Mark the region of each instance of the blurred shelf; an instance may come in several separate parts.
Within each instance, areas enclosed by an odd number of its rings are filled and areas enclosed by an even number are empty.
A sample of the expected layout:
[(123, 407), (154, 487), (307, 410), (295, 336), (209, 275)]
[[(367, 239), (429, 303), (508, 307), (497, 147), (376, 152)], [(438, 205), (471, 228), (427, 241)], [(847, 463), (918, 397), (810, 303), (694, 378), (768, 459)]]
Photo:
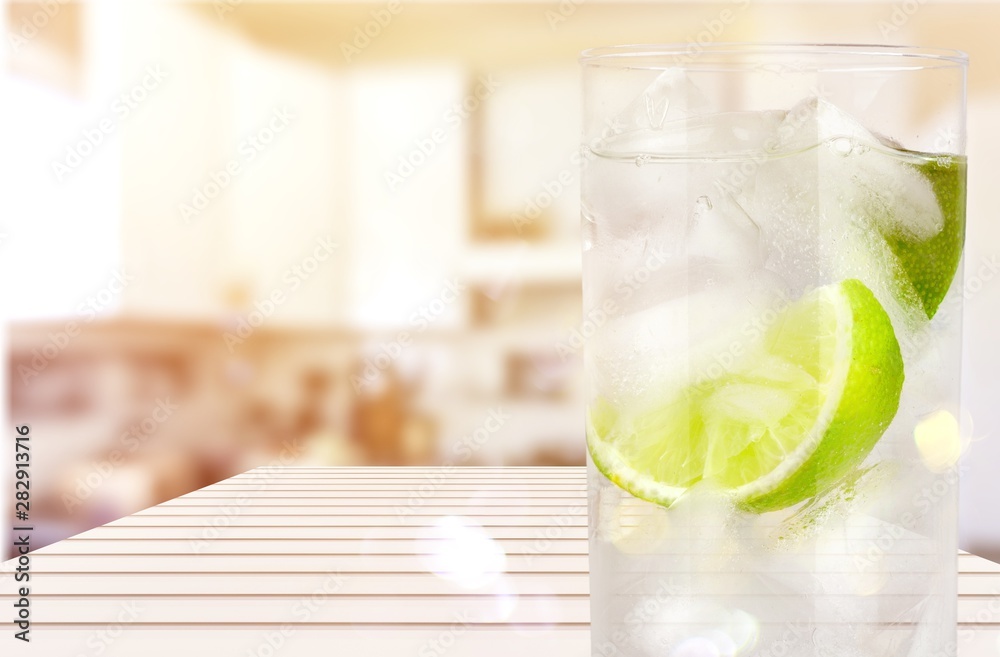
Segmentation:
[[(440, 342), (466, 347), (482, 348), (490, 345), (499, 348), (549, 346), (556, 340), (565, 338), (569, 328), (552, 325), (522, 326), (503, 326), (436, 328), (432, 326), (422, 332), (407, 326), (378, 330), (368, 330), (331, 324), (327, 326), (266, 326), (258, 328), (248, 340), (261, 343), (279, 343), (287, 340), (299, 344), (306, 342), (327, 342), (337, 344), (352, 345), (395, 338), (402, 332), (409, 332), (413, 342), (430, 344)], [(221, 336), (232, 329), (224, 322), (189, 322), (128, 318), (113, 318), (84, 325), (71, 341), (72, 351), (110, 347), (118, 354), (136, 350), (168, 351), (187, 350), (195, 346), (216, 347), (226, 350)], [(12, 352), (31, 358), (31, 350), (40, 349), (53, 341), (51, 335), (64, 330), (71, 319), (40, 322), (14, 322), (9, 325), (9, 344)]]

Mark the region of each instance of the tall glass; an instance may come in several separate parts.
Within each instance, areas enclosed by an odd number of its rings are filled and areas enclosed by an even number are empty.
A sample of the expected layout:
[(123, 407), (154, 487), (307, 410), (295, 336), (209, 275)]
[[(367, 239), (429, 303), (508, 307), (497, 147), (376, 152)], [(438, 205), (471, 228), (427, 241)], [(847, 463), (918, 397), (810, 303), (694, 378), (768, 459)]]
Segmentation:
[(956, 654), (957, 462), (962, 445), (958, 419), (962, 249), (965, 229), (965, 54), (953, 51), (877, 46), (720, 44), (707, 46), (622, 46), (584, 52), (584, 165), (582, 194), (589, 473), (592, 655), (666, 657), (947, 657)]

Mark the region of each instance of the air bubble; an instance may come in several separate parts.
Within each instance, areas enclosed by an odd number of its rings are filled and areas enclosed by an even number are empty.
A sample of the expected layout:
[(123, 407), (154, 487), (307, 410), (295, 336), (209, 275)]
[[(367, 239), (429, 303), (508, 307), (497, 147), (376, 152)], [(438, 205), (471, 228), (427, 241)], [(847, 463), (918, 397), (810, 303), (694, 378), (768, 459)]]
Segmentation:
[(852, 140), (846, 137), (841, 137), (830, 142), (830, 148), (835, 153), (842, 156), (846, 156), (850, 154), (854, 148)]

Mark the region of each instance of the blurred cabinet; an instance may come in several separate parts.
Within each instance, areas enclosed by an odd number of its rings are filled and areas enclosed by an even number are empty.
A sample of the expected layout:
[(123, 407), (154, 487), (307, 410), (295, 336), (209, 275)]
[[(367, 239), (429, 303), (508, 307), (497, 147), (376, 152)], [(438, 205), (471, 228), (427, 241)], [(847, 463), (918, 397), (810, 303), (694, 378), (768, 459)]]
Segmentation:
[(275, 298), (281, 298), (267, 318), (270, 325), (331, 323), (344, 320), (345, 265), (342, 230), (346, 210), (344, 89), (330, 69), (262, 49), (183, 9), (167, 5), (140, 3), (123, 8), (124, 58), (139, 74), (151, 67), (164, 77), (124, 127), (122, 232), (125, 267), (135, 278), (126, 292), (126, 313), (213, 321), (247, 313)]
[(466, 316), (466, 283), (456, 273), (457, 260), (466, 240), (468, 208), (468, 121), (458, 109), (468, 93), (466, 71), (457, 65), (425, 65), (409, 67), (402, 65), (352, 68), (350, 79), (350, 152), (351, 232), (349, 306), (353, 325), (368, 329), (408, 327), (419, 331), (462, 326)]
[(232, 41), (219, 38), (217, 29), (175, 7), (149, 3), (121, 4), (122, 63), (120, 80), (125, 92), (140, 83), (148, 66), (163, 76), (122, 123), (122, 250), (124, 267), (134, 279), (124, 293), (124, 312), (137, 315), (188, 318), (218, 317), (220, 291), (226, 278), (221, 257), (227, 237), (225, 217), (232, 190), (228, 189), (187, 217), (182, 214), (182, 206), (195, 206), (198, 189), (202, 191), (213, 170), (223, 164), (221, 156), (229, 110), (224, 104), (225, 51)]
[[(466, 70), (454, 65), (353, 67), (348, 71), (266, 48), (182, 8), (144, 3), (124, 10), (125, 60), (163, 68), (165, 80), (126, 127), (123, 166), (124, 266), (136, 276), (125, 300), (127, 313), (232, 321), (267, 306), (269, 326), (331, 325), (370, 328), (453, 328), (465, 321), (467, 296), (455, 268), (468, 231), (468, 120), (458, 108), (470, 92)], [(431, 305), (435, 307), (426, 323), (412, 318)]]
[(225, 267), (227, 302), (235, 312), (250, 311), (257, 302), (279, 296), (270, 324), (335, 324), (345, 320), (349, 252), (347, 245), (347, 180), (351, 164), (345, 155), (347, 134), (346, 113), (348, 91), (342, 76), (336, 76), (333, 70), (235, 40), (227, 54), (224, 91), (230, 100), (227, 121), (221, 126), (225, 139), (223, 151), (227, 168), (220, 178), (231, 177), (231, 195), (225, 218), (228, 238), (222, 260)]
[(574, 62), (561, 66), (545, 66), (499, 71), (487, 77), (494, 79), (496, 91), (488, 97), (477, 119), (479, 126), (480, 180), (476, 188), (479, 192), (474, 213), (474, 235), (485, 239), (503, 237), (570, 244), (570, 250), (578, 250), (579, 202), (579, 138), (581, 131), (579, 105), (580, 85), (578, 68)]

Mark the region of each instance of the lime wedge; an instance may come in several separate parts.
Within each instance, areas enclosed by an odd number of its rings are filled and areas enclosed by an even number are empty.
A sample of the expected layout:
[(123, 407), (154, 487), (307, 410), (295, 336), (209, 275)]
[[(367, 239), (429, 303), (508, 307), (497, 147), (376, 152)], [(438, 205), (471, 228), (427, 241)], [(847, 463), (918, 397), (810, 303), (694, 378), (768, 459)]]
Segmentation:
[(900, 230), (886, 230), (887, 222), (877, 222), (890, 249), (897, 259), (903, 275), (912, 285), (928, 319), (934, 317), (952, 282), (961, 258), (965, 234), (965, 224), (966, 164), (964, 160), (952, 158), (947, 160), (933, 160), (916, 166), (917, 170), (930, 181), (943, 217), (943, 225), (937, 233), (926, 239), (919, 239)]
[[(898, 142), (870, 131), (856, 118), (826, 100), (810, 97), (791, 109), (778, 129), (778, 143), (783, 152), (800, 154), (763, 163), (756, 177), (754, 219), (761, 221), (768, 240), (782, 240), (782, 247), (771, 254), (771, 267), (791, 280), (798, 280), (803, 262), (808, 267), (819, 259), (835, 278), (861, 277), (886, 304), (898, 326), (899, 314), (892, 305), (898, 305), (909, 321), (933, 318), (951, 285), (960, 262), (965, 230), (966, 158), (906, 151)], [(817, 221), (801, 221), (805, 217), (815, 217)]]
[(588, 446), (595, 465), (608, 479), (637, 497), (667, 506), (698, 482), (731, 496), (741, 507), (757, 512), (779, 510), (825, 492), (854, 470), (871, 451), (896, 414), (904, 376), (902, 357), (889, 317), (870, 290), (858, 280), (852, 279), (814, 290), (783, 311), (753, 351), (729, 372), (698, 386), (690, 386), (649, 411), (618, 408), (599, 398), (588, 409)]

